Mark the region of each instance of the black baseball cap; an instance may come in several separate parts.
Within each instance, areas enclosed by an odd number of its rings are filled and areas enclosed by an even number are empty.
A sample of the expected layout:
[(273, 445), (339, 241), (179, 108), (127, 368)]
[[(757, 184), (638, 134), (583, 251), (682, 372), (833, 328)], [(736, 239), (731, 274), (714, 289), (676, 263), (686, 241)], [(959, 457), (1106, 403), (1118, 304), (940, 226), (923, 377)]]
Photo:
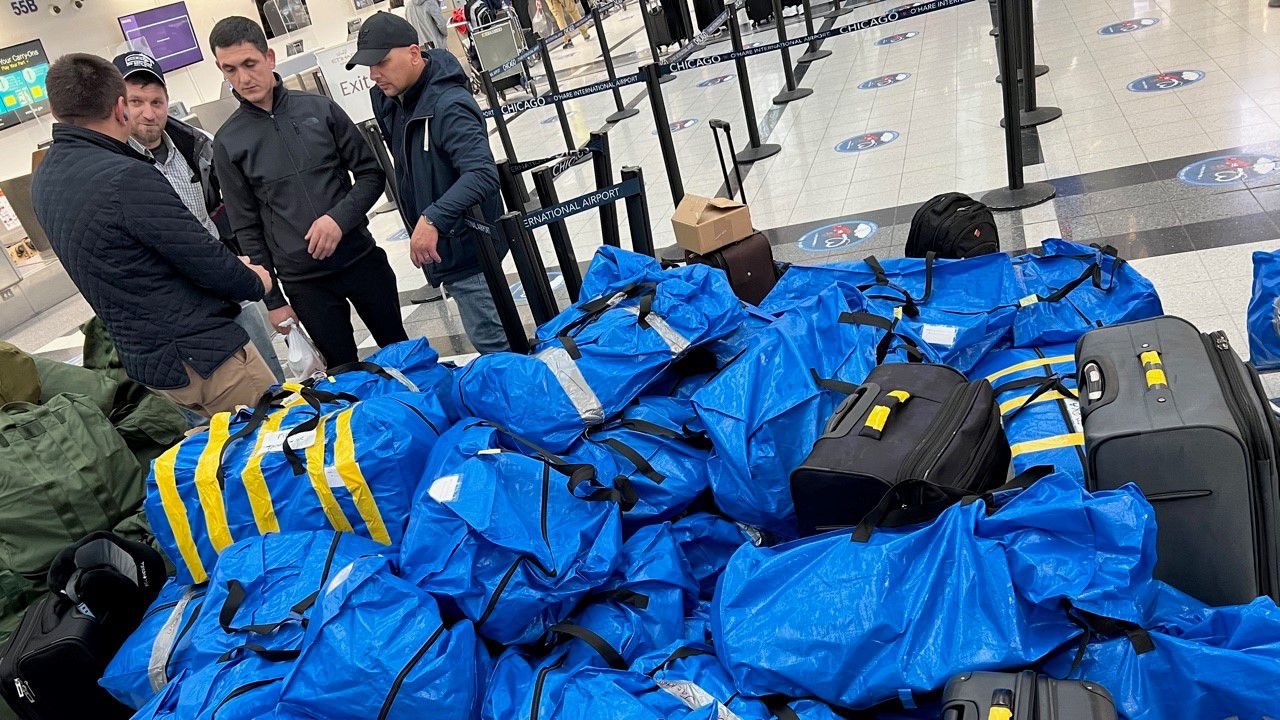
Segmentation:
[(130, 51), (116, 56), (113, 62), (126, 79), (137, 73), (148, 73), (165, 86), (165, 80), (161, 66), (155, 59), (146, 53), (139, 51)]
[(386, 11), (379, 11), (365, 20), (360, 29), (357, 40), (357, 51), (346, 64), (347, 70), (351, 70), (357, 65), (372, 66), (382, 61), (390, 50), (419, 44), (419, 37), (413, 26), (406, 20)]

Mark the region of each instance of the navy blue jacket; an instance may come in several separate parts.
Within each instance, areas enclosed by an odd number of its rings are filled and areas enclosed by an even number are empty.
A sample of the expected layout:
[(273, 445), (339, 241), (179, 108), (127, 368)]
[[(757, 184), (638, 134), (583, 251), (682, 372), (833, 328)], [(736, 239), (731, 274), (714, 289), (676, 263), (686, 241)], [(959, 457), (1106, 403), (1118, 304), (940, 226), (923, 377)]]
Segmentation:
[(375, 85), (371, 90), (372, 107), (394, 160), (400, 211), (410, 233), (423, 215), (439, 230), (438, 252), (443, 261), (424, 265), (428, 279), (436, 286), (480, 273), (476, 232), (460, 221), (470, 208), (479, 204), (487, 220), (494, 222), (503, 214), (497, 172), (483, 116), (468, 88), (462, 68), (449, 50), (433, 49), (422, 53), (428, 64), (417, 82), (396, 98), (389, 98)]
[(66, 271), (103, 322), (118, 349), (125, 370), (131, 378), (154, 389), (184, 388), (189, 382), (184, 362), (206, 378), (250, 339), (234, 322), (239, 302), (263, 298), (263, 287), (258, 277), (202, 226), (187, 210), (165, 177), (143, 156), (125, 144), (95, 131), (64, 124), (54, 125), (52, 146), (34, 175), (32, 194), (36, 215)]

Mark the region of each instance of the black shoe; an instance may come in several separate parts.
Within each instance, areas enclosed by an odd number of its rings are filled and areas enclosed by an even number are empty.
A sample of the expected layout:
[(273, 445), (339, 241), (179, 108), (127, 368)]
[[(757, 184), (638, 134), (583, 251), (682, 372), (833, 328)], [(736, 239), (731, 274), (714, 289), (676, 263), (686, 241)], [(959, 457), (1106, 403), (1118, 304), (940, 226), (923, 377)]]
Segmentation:
[(573, 42), (571, 41), (566, 41), (563, 46), (563, 48), (568, 49), (572, 48), (573, 46)]

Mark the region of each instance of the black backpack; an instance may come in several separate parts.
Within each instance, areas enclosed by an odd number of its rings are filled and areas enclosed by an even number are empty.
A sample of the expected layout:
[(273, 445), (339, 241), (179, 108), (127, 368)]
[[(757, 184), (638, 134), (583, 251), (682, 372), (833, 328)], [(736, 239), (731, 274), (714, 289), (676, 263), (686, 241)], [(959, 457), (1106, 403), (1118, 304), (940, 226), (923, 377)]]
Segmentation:
[(1000, 252), (998, 233), (992, 213), (987, 206), (962, 193), (946, 193), (932, 198), (916, 211), (911, 224), (905, 251), (907, 257), (923, 257), (931, 251), (941, 258), (959, 259)]

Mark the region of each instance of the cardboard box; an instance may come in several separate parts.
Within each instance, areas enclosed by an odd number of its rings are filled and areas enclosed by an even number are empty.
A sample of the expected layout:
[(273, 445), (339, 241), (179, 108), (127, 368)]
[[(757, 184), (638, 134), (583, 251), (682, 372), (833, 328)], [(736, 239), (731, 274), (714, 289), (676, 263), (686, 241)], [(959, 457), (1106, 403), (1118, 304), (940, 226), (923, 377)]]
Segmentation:
[(738, 201), (724, 198), (710, 198), (686, 194), (673, 214), (672, 221), (677, 244), (688, 251), (698, 254), (705, 254), (747, 237), (754, 232), (749, 211), (746, 205)]

